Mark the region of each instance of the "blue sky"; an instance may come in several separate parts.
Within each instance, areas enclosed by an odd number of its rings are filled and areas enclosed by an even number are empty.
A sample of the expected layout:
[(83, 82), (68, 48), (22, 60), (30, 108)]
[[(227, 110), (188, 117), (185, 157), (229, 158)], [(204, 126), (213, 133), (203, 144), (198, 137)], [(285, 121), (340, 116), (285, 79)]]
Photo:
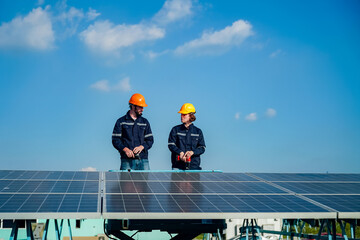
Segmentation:
[(178, 111), (183, 103), (192, 102), (198, 111), (195, 125), (203, 130), (207, 147), (201, 163), (204, 169), (219, 169), (229, 172), (360, 172), (360, 26), (360, 1), (218, 1), (214, 0), (120, 1), (37, 1), (1, 0), (0, 5), (0, 156), (2, 169), (77, 170), (90, 167), (100, 170), (119, 169), (119, 153), (111, 146), (111, 133), (116, 120), (127, 112), (129, 96), (137, 92), (144, 95), (149, 106), (143, 114), (150, 121), (155, 140), (149, 155), (151, 169), (170, 169), (170, 153), (167, 147), (167, 138), (172, 127), (181, 123)]

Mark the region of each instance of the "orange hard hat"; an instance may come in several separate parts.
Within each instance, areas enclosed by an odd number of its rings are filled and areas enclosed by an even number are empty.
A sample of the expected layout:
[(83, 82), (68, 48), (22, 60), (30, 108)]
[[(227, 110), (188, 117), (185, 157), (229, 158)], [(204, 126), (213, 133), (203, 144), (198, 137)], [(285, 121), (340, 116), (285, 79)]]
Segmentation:
[(138, 93), (136, 93), (132, 95), (129, 101), (129, 103), (137, 106), (143, 107), (147, 107), (148, 105), (146, 104), (144, 96)]
[(192, 113), (196, 113), (195, 107), (190, 103), (186, 103), (184, 104), (183, 104), (179, 112), (177, 113), (185, 114)]

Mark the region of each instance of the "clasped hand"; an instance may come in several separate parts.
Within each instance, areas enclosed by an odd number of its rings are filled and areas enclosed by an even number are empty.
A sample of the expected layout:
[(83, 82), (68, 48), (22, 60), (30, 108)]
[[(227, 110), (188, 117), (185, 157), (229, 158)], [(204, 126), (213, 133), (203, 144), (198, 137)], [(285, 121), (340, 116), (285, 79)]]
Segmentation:
[(135, 155), (140, 154), (140, 152), (145, 148), (141, 145), (136, 147), (132, 150), (128, 149), (130, 148), (125, 147), (123, 150), (129, 159), (130, 158), (135, 158)]

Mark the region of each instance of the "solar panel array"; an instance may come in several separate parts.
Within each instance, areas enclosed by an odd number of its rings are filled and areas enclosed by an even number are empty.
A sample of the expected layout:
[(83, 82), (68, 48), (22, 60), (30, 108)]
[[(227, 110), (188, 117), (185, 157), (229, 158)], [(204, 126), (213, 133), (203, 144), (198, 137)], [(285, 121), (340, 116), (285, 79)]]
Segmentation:
[(75, 218), (142, 219), (215, 219), (240, 218), (360, 218), (360, 174), (306, 174), (242, 173), (195, 172), (73, 172), (51, 171), (22, 171), (0, 170), (0, 218), (22, 219), (37, 218)]
[(91, 218), (101, 218), (100, 197), (100, 172), (94, 172), (46, 171), (0, 171), (0, 218), (15, 219), (52, 218), (76, 218), (80, 217)]

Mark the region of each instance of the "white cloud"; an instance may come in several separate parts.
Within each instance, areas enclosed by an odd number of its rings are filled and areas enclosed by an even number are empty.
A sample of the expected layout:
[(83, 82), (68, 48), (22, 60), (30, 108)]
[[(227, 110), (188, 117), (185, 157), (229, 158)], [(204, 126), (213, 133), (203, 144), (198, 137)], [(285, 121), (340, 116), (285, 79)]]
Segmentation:
[(61, 23), (61, 26), (59, 28), (60, 38), (65, 38), (74, 35), (78, 32), (78, 28), (85, 25), (84, 22), (87, 21), (91, 21), (97, 18), (100, 14), (95, 10), (91, 8), (90, 7), (87, 13), (84, 13), (83, 9), (74, 8), (76, 7), (71, 7), (69, 8), (66, 3), (66, 1), (62, 1), (57, 4), (57, 8), (56, 9), (58, 14), (54, 17), (54, 23)]
[(91, 85), (90, 87), (97, 90), (106, 92), (110, 91), (109, 81), (105, 79), (104, 79), (102, 80), (101, 80)]
[(116, 84), (113, 88), (113, 90), (119, 90), (124, 92), (128, 92), (131, 91), (130, 79), (129, 77), (125, 77), (125, 78), (119, 81), (118, 84)]
[(273, 52), (268, 56), (271, 58), (275, 58), (279, 56), (282, 52), (282, 50), (281, 49), (277, 49), (277, 50)]
[(81, 171), (97, 171), (96, 168), (89, 166), (90, 167), (86, 167), (79, 170)]
[(96, 90), (104, 92), (116, 91), (120, 91), (127, 92), (131, 91), (130, 78), (128, 77), (126, 77), (122, 79), (117, 83), (113, 85), (110, 85), (109, 81), (105, 79), (99, 81), (91, 85), (90, 84), (90, 88), (96, 89)]
[(81, 38), (88, 47), (92, 50), (107, 53), (111, 53), (114, 51), (120, 50), (122, 48), (129, 47), (138, 42), (147, 41), (163, 38), (165, 34), (165, 30), (153, 25), (149, 26), (141, 24), (132, 25), (128, 25), (124, 24), (116, 25), (108, 21), (97, 21), (80, 34)]
[(255, 113), (251, 113), (249, 114), (244, 118), (248, 121), (256, 121), (257, 119), (257, 114)]
[(64, 11), (60, 14), (59, 18), (65, 21), (66, 20), (72, 22), (73, 22), (75, 18), (80, 19), (84, 18), (84, 14), (83, 11), (74, 7), (72, 7), (67, 11), (68, 12)]
[(102, 14), (99, 13), (95, 10), (91, 8), (89, 8), (89, 10), (86, 15), (87, 15), (88, 20), (90, 20), (90, 21), (95, 19), (96, 18)]
[(143, 54), (150, 59), (154, 59), (160, 56), (168, 53), (169, 51), (170, 50), (165, 50), (161, 52), (157, 52), (149, 51), (145, 53)]
[(219, 31), (211, 32), (204, 32), (200, 38), (190, 41), (179, 47), (175, 49), (175, 54), (182, 55), (180, 54), (194, 53), (194, 51), (198, 51), (198, 53), (212, 53), (215, 48), (217, 52), (219, 48), (222, 49), (228, 47), (240, 45), (244, 40), (253, 34), (251, 30), (253, 26), (248, 22), (243, 20), (239, 20), (234, 22), (231, 26), (228, 26), (223, 29)]
[(46, 0), (38, 0), (37, 3), (37, 5), (43, 5), (45, 1)]
[(240, 112), (236, 112), (238, 113), (235, 113), (235, 119), (238, 120), (240, 119)]
[(153, 20), (159, 24), (166, 24), (177, 21), (186, 17), (192, 14), (192, 9), (193, 5), (191, 0), (167, 0), (164, 4), (160, 11), (154, 16)]
[(277, 113), (275, 109), (271, 108), (268, 108), (265, 113), (265, 115), (269, 118), (275, 117)]
[(17, 17), (7, 23), (2, 23), (0, 27), (0, 47), (13, 47), (28, 48), (40, 50), (45, 50), (53, 48), (55, 39), (51, 21), (47, 8), (44, 9), (40, 7), (32, 10), (29, 14), (24, 17)]

